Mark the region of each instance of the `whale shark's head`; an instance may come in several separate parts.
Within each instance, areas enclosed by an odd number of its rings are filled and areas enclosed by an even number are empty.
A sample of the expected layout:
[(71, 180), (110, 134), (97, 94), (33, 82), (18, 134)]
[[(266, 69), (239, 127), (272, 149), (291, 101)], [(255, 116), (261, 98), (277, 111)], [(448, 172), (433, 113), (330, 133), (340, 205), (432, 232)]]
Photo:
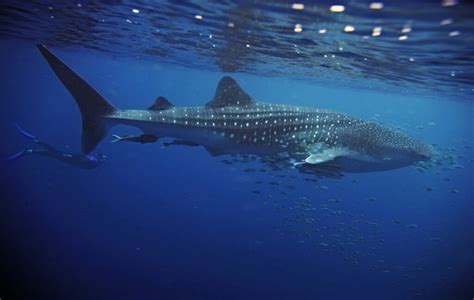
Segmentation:
[(411, 165), (417, 162), (430, 160), (434, 154), (434, 150), (432, 146), (399, 132), (377, 125), (372, 127), (372, 138), (367, 146), (368, 152), (373, 158), (389, 168), (396, 168)]
[(430, 145), (417, 140), (400, 132), (395, 131), (377, 124), (368, 122), (364, 122), (355, 126), (350, 131), (351, 138), (346, 145), (353, 151), (353, 155), (339, 160), (347, 171), (360, 172), (395, 169), (411, 165), (421, 161), (427, 161), (431, 160), (435, 153), (434, 148)]
[(431, 159), (434, 154), (434, 150), (432, 146), (416, 140), (412, 138), (407, 136), (401, 135), (398, 140), (396, 144), (393, 144), (393, 140), (385, 143), (379, 146), (383, 152), (382, 159), (387, 160), (391, 160), (399, 163), (408, 165), (420, 161), (427, 161)]

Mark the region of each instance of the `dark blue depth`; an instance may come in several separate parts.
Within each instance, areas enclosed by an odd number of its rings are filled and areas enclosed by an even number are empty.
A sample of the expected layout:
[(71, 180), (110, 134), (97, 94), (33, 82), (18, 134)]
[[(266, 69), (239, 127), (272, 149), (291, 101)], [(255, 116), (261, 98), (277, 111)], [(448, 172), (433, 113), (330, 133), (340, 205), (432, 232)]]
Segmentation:
[[(283, 172), (284, 177), (273, 177), (257, 163), (240, 165), (222, 163), (223, 157), (212, 157), (202, 148), (171, 147), (161, 150), (160, 145), (110, 144), (110, 136), (98, 147), (109, 159), (96, 170), (81, 170), (47, 158), (29, 157), (1, 166), (0, 179), (1, 276), (0, 299), (369, 299), (469, 299), (474, 297), (474, 233), (471, 222), (473, 218), (473, 103), (438, 94), (417, 96), (403, 90), (393, 93), (345, 88), (343, 81), (326, 86), (283, 78), (259, 77), (237, 72), (234, 77), (257, 99), (269, 102), (323, 107), (382, 122), (433, 144), (442, 152), (449, 148), (456, 163), (450, 169), (436, 168), (421, 172), (413, 167), (380, 173), (348, 174), (341, 180), (317, 178), (317, 183), (291, 169)], [(2, 40), (0, 44), (1, 75), (0, 102), (1, 157), (7, 157), (24, 147), (25, 139), (13, 128), (15, 123), (65, 151), (80, 152), (81, 116), (71, 97), (46, 64), (31, 41)], [(222, 73), (193, 69), (76, 49), (58, 49), (54, 51), (115, 105), (125, 108), (147, 108), (158, 95), (163, 95), (179, 106), (201, 105), (209, 100)], [(320, 220), (315, 223), (292, 222), (304, 212)], [(112, 130), (115, 134), (137, 133), (122, 125)]]

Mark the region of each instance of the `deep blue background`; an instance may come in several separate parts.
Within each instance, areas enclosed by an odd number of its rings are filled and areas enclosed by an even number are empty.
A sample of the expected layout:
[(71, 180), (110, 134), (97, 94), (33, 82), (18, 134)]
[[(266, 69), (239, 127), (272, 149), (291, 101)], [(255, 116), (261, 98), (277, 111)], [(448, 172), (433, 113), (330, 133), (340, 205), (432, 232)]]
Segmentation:
[[(51, 299), (189, 299), (381, 299), (469, 299), (474, 296), (474, 283), (473, 174), (472, 150), (473, 130), (473, 104), (438, 94), (419, 96), (401, 88), (399, 94), (383, 92), (383, 85), (371, 91), (345, 88), (343, 79), (330, 85), (297, 81), (286, 78), (264, 78), (243, 74), (232, 74), (245, 90), (256, 99), (270, 102), (323, 107), (370, 119), (377, 116), (379, 121), (394, 127), (399, 126), (412, 135), (443, 148), (453, 147), (463, 168), (451, 170), (433, 169), (421, 174), (413, 168), (366, 174), (348, 174), (344, 180), (323, 179), (316, 183), (307, 181), (293, 170), (286, 171), (297, 178), (286, 180), (296, 188), (285, 197), (267, 185), (260, 188), (261, 194), (254, 194), (256, 180), (266, 181), (269, 174), (242, 172), (248, 166), (226, 165), (200, 148), (180, 147), (161, 149), (159, 145), (110, 144), (108, 137), (99, 147), (109, 158), (103, 166), (92, 171), (82, 170), (43, 157), (29, 157), (1, 167), (0, 180), (1, 195), (0, 206), (1, 253), (2, 281), (0, 297)], [(13, 128), (15, 121), (42, 139), (64, 150), (78, 152), (80, 148), (81, 119), (73, 100), (42, 58), (32, 43), (2, 40), (0, 44), (1, 79), (0, 84), (0, 108), (1, 156), (6, 157), (24, 147), (26, 142)], [(125, 57), (113, 57), (79, 49), (51, 49), (114, 104), (122, 108), (146, 108), (160, 94), (178, 106), (201, 105), (211, 98), (222, 74), (184, 68)], [(360, 220), (378, 223), (384, 242), (370, 239), (356, 251), (372, 253), (360, 259), (357, 265), (346, 262), (342, 253), (321, 248), (320, 241), (330, 244), (332, 237), (300, 237), (279, 231), (284, 217), (293, 213), (286, 209), (278, 211), (264, 201), (269, 195), (290, 207), (299, 197), (308, 197), (317, 209), (331, 198), (340, 199), (338, 209), (357, 215), (363, 214)], [(353, 222), (350, 218), (333, 217), (325, 221), (329, 228), (339, 222)], [(123, 126), (111, 131), (120, 134), (137, 132)], [(371, 269), (380, 259), (384, 266), (376, 270)], [(407, 228), (407, 224), (418, 224), (416, 229)], [(327, 190), (317, 189), (321, 185), (328, 186)]]

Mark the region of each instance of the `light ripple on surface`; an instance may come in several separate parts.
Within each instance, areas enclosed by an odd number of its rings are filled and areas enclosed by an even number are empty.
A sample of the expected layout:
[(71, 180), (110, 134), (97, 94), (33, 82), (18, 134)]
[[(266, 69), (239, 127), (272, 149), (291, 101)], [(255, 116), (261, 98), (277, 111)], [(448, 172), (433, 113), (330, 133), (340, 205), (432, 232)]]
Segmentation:
[(376, 82), (388, 83), (389, 89), (433, 90), (472, 99), (474, 83), (474, 4), (460, 3), (453, 6), (444, 6), (437, 2), (411, 3), (385, 2), (377, 9), (371, 9), (370, 2), (354, 1), (340, 1), (345, 11), (336, 13), (330, 11), (331, 3), (307, 4), (295, 10), (290, 2), (254, 1), (250, 4), (239, 1), (109, 1), (111, 0), (78, 2), (58, 1), (3, 1), (0, 5), (0, 35), (6, 38), (19, 38), (47, 44), (52, 46), (83, 47), (99, 51), (183, 65), (187, 67), (228, 72), (244, 72), (266, 76), (280, 76), (319, 81), (330, 81), (339, 84), (374, 88)]

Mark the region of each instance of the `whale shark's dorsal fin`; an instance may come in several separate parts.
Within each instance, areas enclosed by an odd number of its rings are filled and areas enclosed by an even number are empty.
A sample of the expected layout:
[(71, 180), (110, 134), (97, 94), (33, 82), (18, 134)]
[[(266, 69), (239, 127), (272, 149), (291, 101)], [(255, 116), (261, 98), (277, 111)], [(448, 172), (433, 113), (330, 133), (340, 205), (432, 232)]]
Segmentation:
[(169, 109), (175, 106), (165, 98), (161, 96), (159, 96), (155, 101), (155, 103), (146, 110), (159, 111)]
[(224, 76), (219, 82), (213, 99), (206, 104), (207, 107), (215, 107), (236, 106), (240, 106), (249, 105), (254, 103), (253, 99), (240, 87), (234, 79), (228, 76)]

